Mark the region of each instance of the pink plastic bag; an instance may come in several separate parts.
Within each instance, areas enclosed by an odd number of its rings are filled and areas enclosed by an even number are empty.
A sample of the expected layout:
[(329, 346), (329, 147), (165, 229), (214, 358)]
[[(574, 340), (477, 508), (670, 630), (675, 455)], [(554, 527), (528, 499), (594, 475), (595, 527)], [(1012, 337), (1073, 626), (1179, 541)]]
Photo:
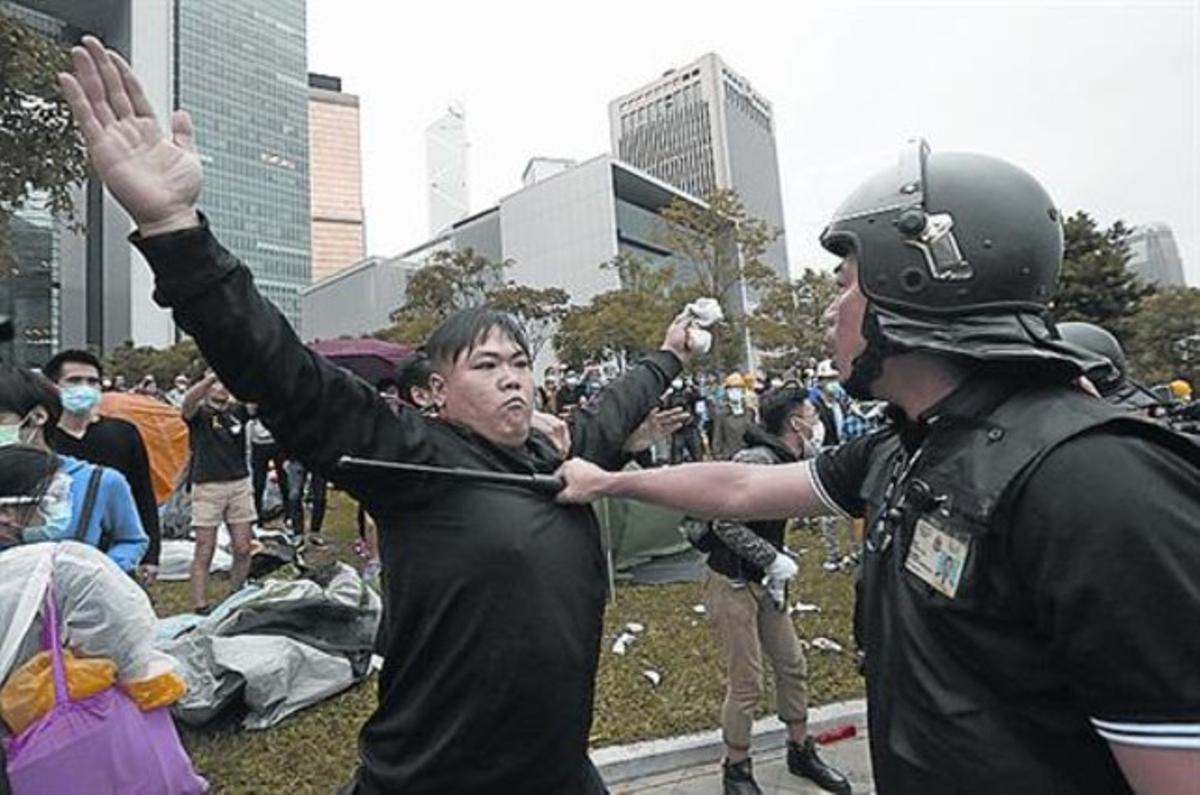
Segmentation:
[(130, 698), (115, 686), (82, 701), (71, 701), (67, 686), (56, 608), (51, 587), (46, 594), (42, 646), (52, 652), (56, 700), (51, 711), (19, 735), (6, 743), (7, 772), (13, 795), (55, 795), (76, 792), (92, 795), (188, 795), (207, 792), (207, 783), (195, 773), (166, 707), (143, 713)]

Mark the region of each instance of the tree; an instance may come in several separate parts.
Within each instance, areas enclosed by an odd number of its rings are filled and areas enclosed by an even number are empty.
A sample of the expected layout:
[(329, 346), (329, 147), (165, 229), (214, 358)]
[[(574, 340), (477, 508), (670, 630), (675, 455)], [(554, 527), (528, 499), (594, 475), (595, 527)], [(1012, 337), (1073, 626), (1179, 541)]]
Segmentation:
[(393, 326), (375, 335), (400, 342), (420, 344), (450, 315), (460, 310), (484, 304), (490, 290), (503, 283), (503, 271), (511, 263), (497, 263), (479, 254), (471, 247), (460, 250), (445, 250), (434, 253), (428, 263), (413, 273), (407, 282), (405, 303), (391, 315)]
[(146, 374), (152, 374), (161, 389), (167, 389), (177, 375), (181, 373), (187, 374), (192, 381), (202, 377), (207, 366), (194, 341), (187, 339), (167, 348), (159, 349), (147, 346), (135, 347), (129, 341), (114, 349), (103, 362), (106, 376), (124, 375), (131, 386), (135, 384)]
[(1126, 267), (1129, 258), (1128, 239), (1132, 231), (1119, 220), (1103, 231), (1087, 213), (1079, 211), (1064, 222), (1064, 260), (1058, 293), (1052, 306), (1057, 321), (1085, 321), (1101, 326), (1123, 339), (1127, 336), (1127, 322), (1137, 310), (1140, 302), (1154, 290), (1142, 284), (1136, 274)]
[(744, 283), (746, 290), (757, 291), (768, 289), (779, 278), (761, 259), (767, 249), (782, 232), (763, 220), (750, 216), (735, 190), (718, 188), (704, 196), (704, 207), (678, 197), (670, 202), (662, 213), (665, 224), (661, 242), (685, 263), (682, 278), (698, 287), (700, 294), (715, 297), (720, 303), (727, 319), (724, 332), (715, 338), (714, 355), (723, 368), (732, 369), (744, 358), (745, 322), (741, 315), (742, 302), (740, 292)]
[(838, 288), (835, 278), (829, 272), (806, 269), (800, 279), (792, 281), (778, 280), (766, 289), (754, 315), (749, 320), (751, 330), (759, 347), (768, 352), (765, 363), (770, 370), (785, 371), (810, 358), (817, 357), (826, 346), (825, 340), (826, 326), (822, 316), (837, 294)]
[(513, 314), (524, 325), (532, 356), (536, 356), (568, 312), (570, 295), (560, 288), (537, 288), (505, 280), (504, 271), (512, 266), (511, 261), (495, 262), (468, 248), (460, 250), (436, 252), (429, 263), (412, 274), (407, 284), (405, 304), (392, 315), (393, 325), (374, 336), (400, 342), (420, 344), (449, 316), (460, 310), (485, 304)]
[(489, 293), (487, 299), (489, 305), (512, 314), (520, 320), (524, 328), (531, 355), (535, 358), (544, 346), (551, 338), (562, 321), (568, 315), (570, 295), (562, 288), (538, 288), (510, 283)]
[(67, 53), (54, 42), (0, 11), (0, 274), (7, 273), (13, 263), (8, 237), (9, 218), (35, 195), (43, 195), (48, 209), (57, 215), (74, 220), (74, 209), (70, 188), (81, 183), (87, 174), (86, 150), (68, 106), (59, 89), (56, 75), (70, 67)]
[(554, 345), (560, 361), (579, 368), (592, 361), (617, 358), (626, 360), (659, 348), (666, 328), (685, 303), (696, 294), (696, 290), (676, 283), (672, 267), (654, 269), (642, 259), (621, 253), (612, 260), (601, 265), (602, 269), (617, 271), (621, 286), (596, 296), (586, 306), (572, 308), (567, 314), (554, 337)]
[(1125, 347), (1132, 374), (1137, 379), (1150, 384), (1166, 382), (1178, 378), (1184, 378), (1194, 385), (1200, 384), (1200, 289), (1188, 287), (1164, 287), (1142, 300), (1138, 310), (1127, 322), (1128, 335)]

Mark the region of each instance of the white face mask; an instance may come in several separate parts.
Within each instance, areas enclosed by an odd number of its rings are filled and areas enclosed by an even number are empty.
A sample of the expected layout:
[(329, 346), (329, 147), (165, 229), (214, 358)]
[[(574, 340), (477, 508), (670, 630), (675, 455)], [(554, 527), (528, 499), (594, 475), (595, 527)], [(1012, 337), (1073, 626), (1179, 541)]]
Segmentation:
[(819, 447), (822, 446), (825, 438), (825, 426), (823, 422), (817, 421), (812, 426), (812, 432), (811, 439), (814, 444)]
[[(0, 447), (21, 444), (28, 444), (33, 438), (39, 425), (32, 412), (23, 418), (18, 424), (0, 425)], [(28, 433), (23, 432), (28, 425), (32, 425)]]

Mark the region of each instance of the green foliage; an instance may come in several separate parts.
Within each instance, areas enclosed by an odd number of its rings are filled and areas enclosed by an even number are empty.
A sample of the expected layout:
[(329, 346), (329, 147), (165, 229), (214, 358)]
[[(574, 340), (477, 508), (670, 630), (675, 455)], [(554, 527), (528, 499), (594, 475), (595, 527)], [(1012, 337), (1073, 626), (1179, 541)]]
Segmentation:
[(681, 278), (697, 288), (697, 294), (717, 298), (728, 322), (715, 337), (712, 357), (723, 370), (737, 368), (744, 359), (746, 326), (738, 311), (741, 305), (740, 292), (743, 282), (748, 290), (765, 290), (779, 278), (761, 259), (770, 244), (779, 237), (781, 231), (762, 220), (749, 215), (736, 191), (729, 189), (715, 189), (704, 197), (704, 207), (679, 198), (673, 199), (662, 213), (666, 224), (661, 243), (688, 264)]
[(460, 310), (487, 304), (514, 314), (524, 324), (532, 353), (536, 356), (568, 311), (570, 295), (560, 288), (535, 288), (505, 280), (505, 271), (512, 266), (511, 261), (496, 263), (469, 248), (460, 250), (436, 252), (427, 264), (412, 274), (407, 285), (405, 304), (392, 315), (393, 326), (374, 334), (380, 338), (419, 346), (448, 316)]
[(766, 352), (764, 364), (768, 370), (784, 372), (812, 358), (821, 358), (826, 347), (823, 314), (836, 295), (838, 289), (835, 278), (829, 272), (806, 269), (801, 278), (793, 281), (778, 280), (766, 289), (756, 311), (749, 321), (752, 332), (760, 348)]
[(698, 294), (696, 288), (676, 284), (672, 268), (652, 268), (642, 259), (622, 253), (600, 268), (618, 272), (622, 287), (595, 296), (587, 306), (573, 308), (567, 313), (554, 337), (555, 350), (560, 361), (580, 369), (589, 362), (617, 358), (631, 359), (660, 347), (666, 330), (672, 319), (689, 300)]
[(23, 206), (35, 191), (44, 191), (50, 211), (69, 219), (74, 218), (70, 190), (87, 176), (87, 161), (82, 139), (57, 82), (57, 73), (69, 69), (69, 57), (61, 47), (17, 20), (0, 12), (0, 273), (6, 272), (12, 263), (7, 238), (8, 216)]
[(113, 350), (103, 362), (105, 374), (109, 377), (123, 375), (131, 387), (147, 374), (153, 374), (160, 389), (169, 389), (174, 378), (181, 373), (187, 374), (192, 381), (202, 377), (206, 368), (205, 362), (193, 340), (188, 339), (168, 348), (156, 349), (148, 346), (134, 347), (130, 341)]
[(1064, 222), (1064, 262), (1057, 295), (1052, 306), (1057, 321), (1083, 321), (1096, 324), (1124, 339), (1127, 331), (1126, 322), (1137, 310), (1139, 303), (1154, 290), (1142, 284), (1135, 273), (1128, 269), (1128, 239), (1132, 231), (1119, 220), (1103, 231), (1087, 213), (1079, 211)]
[(1165, 287), (1142, 300), (1137, 313), (1127, 320), (1126, 326), (1128, 333), (1125, 347), (1133, 376), (1140, 381), (1151, 384), (1167, 382), (1176, 378), (1184, 378), (1194, 385), (1200, 383), (1200, 289), (1189, 287)]

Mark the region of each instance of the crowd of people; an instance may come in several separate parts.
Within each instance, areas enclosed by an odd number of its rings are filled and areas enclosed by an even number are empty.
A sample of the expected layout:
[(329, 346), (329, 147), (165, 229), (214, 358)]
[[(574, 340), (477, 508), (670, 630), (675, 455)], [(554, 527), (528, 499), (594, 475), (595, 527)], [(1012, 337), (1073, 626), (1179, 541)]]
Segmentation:
[[(331, 479), (362, 505), (361, 524), (374, 529), (384, 600), (378, 704), (360, 732), (360, 766), (341, 793), (517, 792), (591, 795), (608, 791), (587, 754), (607, 583), (593, 500), (609, 497), (645, 500), (709, 521), (694, 543), (708, 554), (703, 598), (725, 665), (723, 791), (736, 795), (759, 794), (750, 756), (751, 727), (763, 686), (763, 657), (774, 667), (778, 714), (787, 727), (787, 769), (829, 792), (850, 793), (848, 778), (823, 760), (808, 732), (806, 662), (787, 611), (788, 585), (799, 569), (783, 543), (787, 519), (837, 515), (862, 522), (854, 632), (867, 692), (872, 771), (877, 792), (1181, 793), (1195, 788), (1200, 748), (1200, 633), (1189, 631), (1200, 611), (1200, 446), (1156, 419), (1119, 355), (1089, 329), (1059, 329), (1046, 312), (1062, 260), (1061, 216), (1040, 183), (1014, 165), (982, 155), (931, 152), (922, 142), (849, 196), (820, 239), (840, 260), (837, 297), (828, 311), (833, 358), (782, 375), (686, 373), (698, 352), (686, 310), (666, 329), (661, 347), (624, 371), (549, 371), (537, 387), (525, 331), (512, 315), (486, 307), (463, 310), (436, 329), (392, 381), (371, 385), (304, 347), (282, 314), (258, 292), (250, 271), (219, 243), (197, 207), (202, 177), (189, 115), (177, 110), (164, 138), (136, 77), (120, 56), (86, 36), (61, 84), (85, 137), (94, 171), (138, 227), (131, 239), (154, 271), (156, 299), (195, 340), (213, 371), (173, 390), (192, 437), (193, 607), (207, 610), (207, 561), (220, 523), (230, 528), (235, 587), (247, 578), (251, 528), (262, 510), (262, 468), (273, 466), (293, 495)], [(143, 504), (145, 459), (134, 429), (100, 416), (102, 364), (84, 351), (63, 351), (43, 371), (0, 365), (0, 678), (4, 692), (54, 692), (55, 698), (3, 698), (5, 772), (15, 792), (53, 791), (67, 771), (89, 777), (83, 791), (202, 792), (165, 709), (184, 689), (171, 659), (151, 649), (153, 609), (131, 575), (153, 578), (154, 519)], [(63, 702), (103, 697), (117, 705), (81, 721), (62, 717)], [(87, 696), (72, 686), (98, 660), (109, 672)], [(71, 745), (38, 728), (63, 724)], [(138, 754), (152, 748), (159, 765), (140, 765)]]

